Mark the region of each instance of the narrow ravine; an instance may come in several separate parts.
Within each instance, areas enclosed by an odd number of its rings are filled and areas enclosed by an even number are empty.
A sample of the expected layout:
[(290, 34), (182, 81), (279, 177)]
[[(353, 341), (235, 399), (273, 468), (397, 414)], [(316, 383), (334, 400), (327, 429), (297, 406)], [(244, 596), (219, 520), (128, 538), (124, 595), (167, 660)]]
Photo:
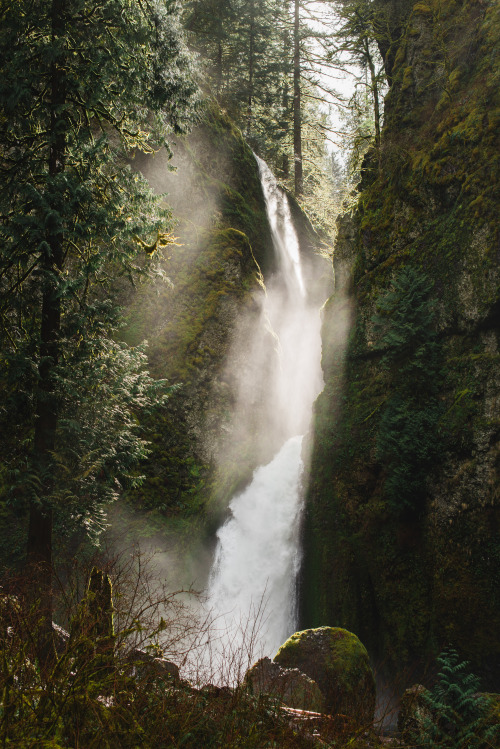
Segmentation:
[(220, 652), (227, 658), (227, 650), (244, 649), (250, 659), (265, 655), (272, 656), (280, 645), (296, 629), (296, 580), (300, 562), (299, 531), (303, 492), (303, 435), (309, 428), (313, 402), (322, 387), (320, 325), (320, 311), (309, 300), (301, 263), (299, 245), (286, 195), (265, 163), (257, 157), (276, 258), (276, 271), (266, 283), (266, 293), (262, 311), (263, 325), (272, 331), (276, 344), (273, 354), (277, 359), (277, 366), (265, 369), (266, 417), (262, 432), (279, 432), (281, 447), (268, 463), (257, 469), (249, 486), (231, 500), (229, 518), (217, 533), (218, 542), (208, 587), (208, 606), (214, 617)]

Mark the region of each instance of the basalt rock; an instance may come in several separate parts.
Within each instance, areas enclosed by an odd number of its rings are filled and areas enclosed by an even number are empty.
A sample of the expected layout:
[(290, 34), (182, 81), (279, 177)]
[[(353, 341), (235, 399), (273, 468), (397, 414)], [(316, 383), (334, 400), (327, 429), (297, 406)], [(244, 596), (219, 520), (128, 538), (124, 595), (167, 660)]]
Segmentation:
[(282, 668), (278, 663), (271, 661), (268, 657), (264, 657), (255, 663), (246, 674), (243, 685), (254, 695), (266, 694), (277, 698), (289, 707), (316, 712), (324, 712), (324, 698), (320, 689), (314, 680), (296, 668)]
[[(403, 11), (396, 20), (401, 32), (391, 38), (390, 88), (385, 101), (381, 146), (368, 152), (361, 169), (357, 208), (339, 222), (334, 258), (337, 291), (325, 307), (323, 335), (324, 390), (315, 404), (314, 445), (304, 524), (300, 627), (335, 623), (357, 633), (372, 655), (385, 669), (422, 674), (447, 643), (460, 651), (493, 692), (500, 688), (500, 581), (499, 577), (500, 467), (500, 248), (498, 231), (500, 126), (500, 71), (492, 62), (500, 43), (500, 5), (466, 0), (427, 0), (398, 4)], [(392, 15), (393, 0), (377, 0), (376, 6)], [(339, 332), (340, 315), (350, 323)]]
[(375, 704), (375, 682), (366, 649), (356, 635), (341, 628), (322, 627), (294, 633), (281, 647), (273, 660), (282, 667), (289, 669), (297, 668), (317, 683), (324, 697), (326, 711), (332, 714), (342, 714), (360, 726), (369, 726), (373, 723)]

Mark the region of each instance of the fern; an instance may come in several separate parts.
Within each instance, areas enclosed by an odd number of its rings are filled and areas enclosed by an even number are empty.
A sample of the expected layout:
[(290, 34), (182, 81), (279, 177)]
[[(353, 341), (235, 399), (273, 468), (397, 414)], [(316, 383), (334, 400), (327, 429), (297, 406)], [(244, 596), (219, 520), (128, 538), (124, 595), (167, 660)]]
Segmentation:
[(456, 650), (450, 647), (440, 654), (437, 660), (440, 667), (436, 683), (432, 689), (423, 696), (429, 710), (422, 722), (417, 739), (418, 746), (429, 747), (448, 747), (452, 749), (484, 749), (495, 746), (495, 742), (498, 737), (498, 726), (488, 724), (487, 716), (488, 710), (488, 701), (484, 696), (478, 693), (480, 682), (479, 678), (469, 671), (469, 662), (460, 659)]

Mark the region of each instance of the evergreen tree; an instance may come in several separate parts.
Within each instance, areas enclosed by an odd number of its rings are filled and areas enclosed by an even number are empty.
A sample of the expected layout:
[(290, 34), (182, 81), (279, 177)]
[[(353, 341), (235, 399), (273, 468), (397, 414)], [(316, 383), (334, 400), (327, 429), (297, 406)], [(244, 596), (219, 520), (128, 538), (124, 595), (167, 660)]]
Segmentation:
[(185, 11), (185, 27), (192, 37), (193, 45), (207, 62), (209, 75), (212, 80), (215, 95), (219, 101), (230, 84), (231, 71), (236, 61), (235, 51), (232, 36), (232, 32), (237, 19), (237, 8), (235, 0), (190, 0)]
[(432, 285), (420, 269), (405, 267), (397, 273), (388, 292), (377, 300), (377, 313), (373, 319), (377, 346), (382, 356), (382, 364), (388, 372), (390, 385), (389, 395), (382, 413), (377, 438), (377, 456), (386, 470), (385, 492), (395, 512), (420, 512), (426, 494), (427, 474), (439, 450), (439, 433), (438, 426), (441, 413), (440, 389), (442, 380), (441, 369), (441, 349), (436, 330), (436, 305), (431, 295)]
[[(191, 0), (186, 11), (186, 25), (190, 32), (193, 45), (206, 61), (210, 91), (241, 128), (252, 147), (269, 161), (280, 177), (290, 184), (296, 195), (313, 204), (318, 193), (312, 187), (325, 182), (326, 168), (325, 138), (328, 130), (325, 113), (319, 110), (318, 103), (325, 100), (318, 87), (321, 56), (313, 53), (312, 44), (318, 42), (325, 43), (326, 32), (315, 30), (307, 23), (314, 5), (306, 0), (222, 0)], [(290, 166), (293, 161), (293, 173)]]
[[(109, 497), (116, 476), (127, 474), (131, 462), (144, 451), (144, 444), (131, 433), (131, 409), (147, 401), (148, 378), (141, 374), (143, 358), (108, 339), (117, 321), (116, 305), (110, 300), (116, 278), (148, 273), (152, 266), (151, 256), (168, 242), (169, 216), (143, 180), (128, 167), (124, 155), (134, 149), (149, 151), (167, 144), (168, 133), (183, 131), (192, 117), (195, 93), (189, 54), (182, 39), (177, 3), (155, 0), (133, 3), (124, 0), (25, 0), (0, 0), (0, 182), (0, 227), (1, 353), (8, 396), (3, 412), (18, 443), (8, 459), (15, 480), (13, 496), (29, 504), (28, 560), (41, 573), (35, 576), (50, 614), (50, 583), (53, 516), (66, 510), (67, 519), (92, 520), (101, 501)], [(103, 414), (95, 412), (95, 403), (103, 405)], [(116, 442), (104, 445), (102, 435)], [(12, 392), (17, 380), (20, 393)], [(87, 465), (81, 474), (81, 460)]]
[[(362, 123), (361, 127), (355, 128), (351, 140), (351, 148), (359, 154), (356, 165), (358, 166), (361, 158), (368, 145), (366, 124), (369, 122), (368, 138), (372, 135), (377, 152), (379, 148), (382, 120), (382, 97), (385, 85), (386, 75), (379, 49), (387, 47), (388, 25), (385, 9), (371, 0), (338, 0), (337, 7), (339, 26), (331, 40), (332, 46), (328, 54), (328, 62), (341, 70), (348, 67), (353, 71), (359, 71), (355, 76), (355, 93), (350, 102), (351, 119)], [(367, 104), (371, 110), (370, 118), (366, 118)]]
[(299, 0), (294, 0), (294, 16), (293, 75), (293, 139), (294, 161), (294, 171), (295, 193), (296, 197), (301, 197), (303, 190), (303, 171), (302, 148), (302, 114), (301, 91), (301, 67), (300, 10), (300, 4)]

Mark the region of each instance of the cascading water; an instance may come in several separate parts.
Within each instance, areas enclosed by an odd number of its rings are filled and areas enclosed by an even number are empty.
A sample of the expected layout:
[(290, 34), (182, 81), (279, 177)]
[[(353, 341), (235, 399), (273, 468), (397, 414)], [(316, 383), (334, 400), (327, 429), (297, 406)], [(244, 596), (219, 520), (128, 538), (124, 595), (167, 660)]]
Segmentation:
[(253, 649), (249, 657), (271, 656), (296, 627), (296, 580), (299, 564), (299, 529), (301, 506), (302, 436), (309, 426), (314, 399), (322, 388), (320, 324), (319, 310), (309, 303), (301, 265), (298, 239), (294, 228), (287, 197), (265, 163), (256, 156), (258, 164), (274, 246), (277, 270), (266, 284), (266, 293), (262, 313), (263, 321), (274, 337), (277, 363), (264, 371), (266, 396), (264, 432), (273, 433), (281, 447), (269, 463), (257, 469), (249, 486), (230, 502), (230, 518), (218, 531), (218, 542), (208, 587), (208, 603), (219, 631), (220, 653), (239, 648)]

